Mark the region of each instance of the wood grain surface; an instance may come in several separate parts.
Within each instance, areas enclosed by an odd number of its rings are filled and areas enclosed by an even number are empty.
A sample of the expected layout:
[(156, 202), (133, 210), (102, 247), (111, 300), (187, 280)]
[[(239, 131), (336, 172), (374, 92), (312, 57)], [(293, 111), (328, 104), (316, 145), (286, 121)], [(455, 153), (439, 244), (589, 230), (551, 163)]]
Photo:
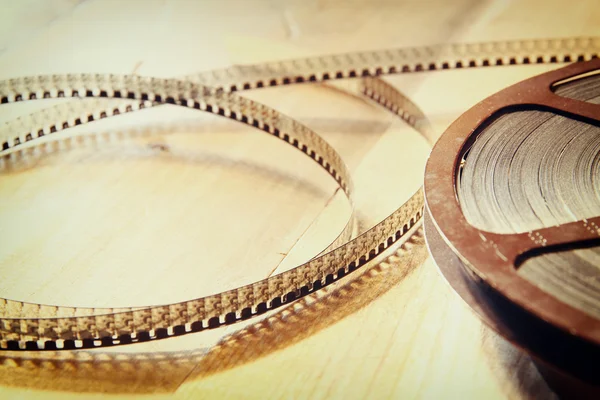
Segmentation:
[[(228, 120), (190, 110), (163, 106), (77, 128), (38, 152), (7, 160), (0, 168), (0, 296), (19, 300), (96, 307), (156, 304), (186, 300), (249, 283), (309, 260), (337, 236), (348, 217), (349, 207), (325, 173), (301, 153), (260, 132)], [(420, 230), (402, 247), (393, 250), (378, 263), (294, 304), (240, 324), (154, 342), (73, 353), (0, 353), (0, 399), (130, 398), (143, 395), (150, 398), (480, 398), (497, 399), (554, 398), (528, 357), (484, 327), (446, 283), (425, 251)], [(331, 53), (451, 42), (600, 35), (600, 3), (596, 1), (442, 1), (136, 1), (0, 1), (0, 79), (26, 75), (75, 72), (130, 73), (168, 78), (225, 66)], [(394, 115), (353, 92), (351, 81), (322, 85), (295, 85), (243, 93), (307, 124), (330, 142), (349, 164), (356, 186), (360, 230), (367, 229), (393, 211), (419, 187), (429, 148), (426, 141)], [(384, 78), (412, 98), (430, 118), (438, 135), (463, 111), (503, 87), (554, 67), (524, 66), (422, 73)], [(54, 103), (45, 101), (1, 107), (2, 122)]]

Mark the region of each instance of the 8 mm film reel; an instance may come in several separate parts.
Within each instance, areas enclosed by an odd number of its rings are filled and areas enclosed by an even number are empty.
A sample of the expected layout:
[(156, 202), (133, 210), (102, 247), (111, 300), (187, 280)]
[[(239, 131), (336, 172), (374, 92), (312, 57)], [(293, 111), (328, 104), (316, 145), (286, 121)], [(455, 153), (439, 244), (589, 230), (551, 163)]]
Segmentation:
[(558, 392), (582, 395), (599, 395), (600, 317), (598, 312), (600, 289), (600, 265), (597, 247), (600, 243), (600, 104), (600, 60), (592, 60), (540, 75), (505, 89), (483, 101), (464, 114), (447, 129), (434, 148), (427, 163), (424, 186), (426, 200), (425, 231), (430, 251), (443, 274), (454, 288), (485, 322), (510, 341), (530, 353)]

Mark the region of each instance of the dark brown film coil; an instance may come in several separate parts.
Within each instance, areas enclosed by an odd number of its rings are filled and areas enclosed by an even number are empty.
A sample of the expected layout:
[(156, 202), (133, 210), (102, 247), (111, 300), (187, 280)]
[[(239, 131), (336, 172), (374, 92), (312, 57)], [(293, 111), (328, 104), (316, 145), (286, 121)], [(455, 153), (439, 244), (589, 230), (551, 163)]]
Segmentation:
[(600, 356), (600, 314), (598, 310), (600, 291), (600, 187), (598, 180), (600, 163), (600, 60), (592, 60), (540, 75), (507, 88), (483, 101), (464, 114), (450, 126), (434, 147), (427, 164), (424, 185), (426, 204), (425, 230), (430, 250), (441, 271), (453, 287), (486, 323), (514, 344), (530, 353), (552, 386), (560, 393), (597, 396), (600, 392), (600, 370), (596, 367)]

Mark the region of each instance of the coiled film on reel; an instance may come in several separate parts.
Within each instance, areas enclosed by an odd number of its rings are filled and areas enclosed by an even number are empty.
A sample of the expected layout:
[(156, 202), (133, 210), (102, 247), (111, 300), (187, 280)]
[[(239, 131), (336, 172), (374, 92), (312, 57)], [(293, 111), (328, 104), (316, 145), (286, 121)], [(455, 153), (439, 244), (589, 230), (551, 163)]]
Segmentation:
[[(568, 66), (527, 80), (505, 89), (480, 103), (464, 114), (443, 134), (430, 155), (425, 173), (426, 235), (434, 259), (451, 284), (485, 321), (505, 337), (527, 351), (556, 375), (583, 385), (582, 393), (598, 393), (599, 374), (596, 365), (600, 352), (600, 321), (593, 306), (600, 264), (594, 262), (593, 248), (599, 245), (598, 188), (594, 183), (597, 170), (598, 147), (594, 144), (600, 131), (600, 107), (597, 103), (600, 92), (599, 60)], [(552, 253), (565, 254), (578, 251), (591, 257), (591, 276), (588, 281), (577, 264), (561, 266), (573, 278), (564, 275), (560, 285), (544, 284), (544, 279), (560, 276), (557, 269), (543, 258)], [(497, 228), (472, 216), (474, 212), (468, 207), (478, 207), (487, 218), (492, 207), (506, 208), (511, 201), (518, 205), (520, 214), (510, 214), (514, 227)], [(562, 172), (573, 180), (563, 184), (570, 187), (570, 198), (550, 199), (560, 190), (555, 183)], [(542, 278), (528, 277), (518, 270), (537, 257)], [(585, 197), (588, 211), (573, 211), (571, 202), (577, 202), (587, 189), (592, 197)], [(560, 288), (568, 292), (578, 277), (587, 286), (588, 296), (581, 287), (576, 294), (560, 293)], [(527, 145), (533, 143), (542, 148), (539, 136), (550, 143), (544, 157)], [(560, 222), (544, 224), (543, 207), (560, 209), (549, 214)], [(486, 179), (502, 186), (502, 199), (484, 183)], [(564, 162), (585, 162), (582, 166), (565, 172)], [(517, 167), (528, 161), (533, 172), (523, 172)], [(587, 188), (576, 186), (580, 178), (591, 182)], [(498, 156), (481, 152), (487, 144)], [(474, 186), (480, 197), (476, 201), (469, 192)], [(585, 163), (587, 151), (592, 154), (590, 163)], [(523, 197), (518, 194), (528, 190), (533, 194)], [(542, 201), (535, 204), (534, 195), (539, 195)], [(529, 218), (529, 226), (518, 218)], [(575, 146), (576, 151), (569, 152), (569, 146)], [(525, 181), (519, 183), (517, 177), (524, 177)], [(517, 176), (509, 180), (511, 171)]]

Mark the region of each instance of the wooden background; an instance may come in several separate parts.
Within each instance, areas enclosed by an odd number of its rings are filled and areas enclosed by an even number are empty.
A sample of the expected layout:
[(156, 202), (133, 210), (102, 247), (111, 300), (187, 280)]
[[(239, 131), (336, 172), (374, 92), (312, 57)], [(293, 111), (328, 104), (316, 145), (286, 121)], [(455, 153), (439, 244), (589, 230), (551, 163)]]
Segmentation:
[[(201, 296), (248, 283), (310, 259), (336, 237), (348, 216), (348, 205), (325, 174), (305, 156), (268, 136), (234, 122), (188, 110), (165, 106), (79, 128), (71, 134), (87, 132), (96, 140), (63, 140), (41, 152), (11, 159), (0, 167), (0, 295), (8, 298), (65, 305), (110, 306), (159, 304)], [(143, 394), (153, 398), (550, 398), (554, 397), (527, 357), (483, 326), (442, 279), (423, 247), (420, 233), (383, 263), (282, 310), (233, 326), (144, 344), (74, 353), (0, 353), (0, 398), (127, 398)], [(21, 1), (0, 1), (0, 79), (26, 75), (74, 72), (106, 72), (171, 77), (229, 65), (328, 53), (452, 42), (600, 34), (600, 3), (596, 1), (262, 1)], [(243, 93), (300, 120), (324, 136), (341, 154), (355, 177), (360, 228), (367, 229), (405, 201), (420, 185), (429, 145), (406, 125), (375, 104), (351, 93), (349, 83), (324, 85), (299, 85)], [(473, 104), (507, 85), (553, 67), (521, 66), (385, 77), (413, 99), (431, 119), (438, 133)], [(51, 105), (50, 101), (1, 107), (2, 121)]]

